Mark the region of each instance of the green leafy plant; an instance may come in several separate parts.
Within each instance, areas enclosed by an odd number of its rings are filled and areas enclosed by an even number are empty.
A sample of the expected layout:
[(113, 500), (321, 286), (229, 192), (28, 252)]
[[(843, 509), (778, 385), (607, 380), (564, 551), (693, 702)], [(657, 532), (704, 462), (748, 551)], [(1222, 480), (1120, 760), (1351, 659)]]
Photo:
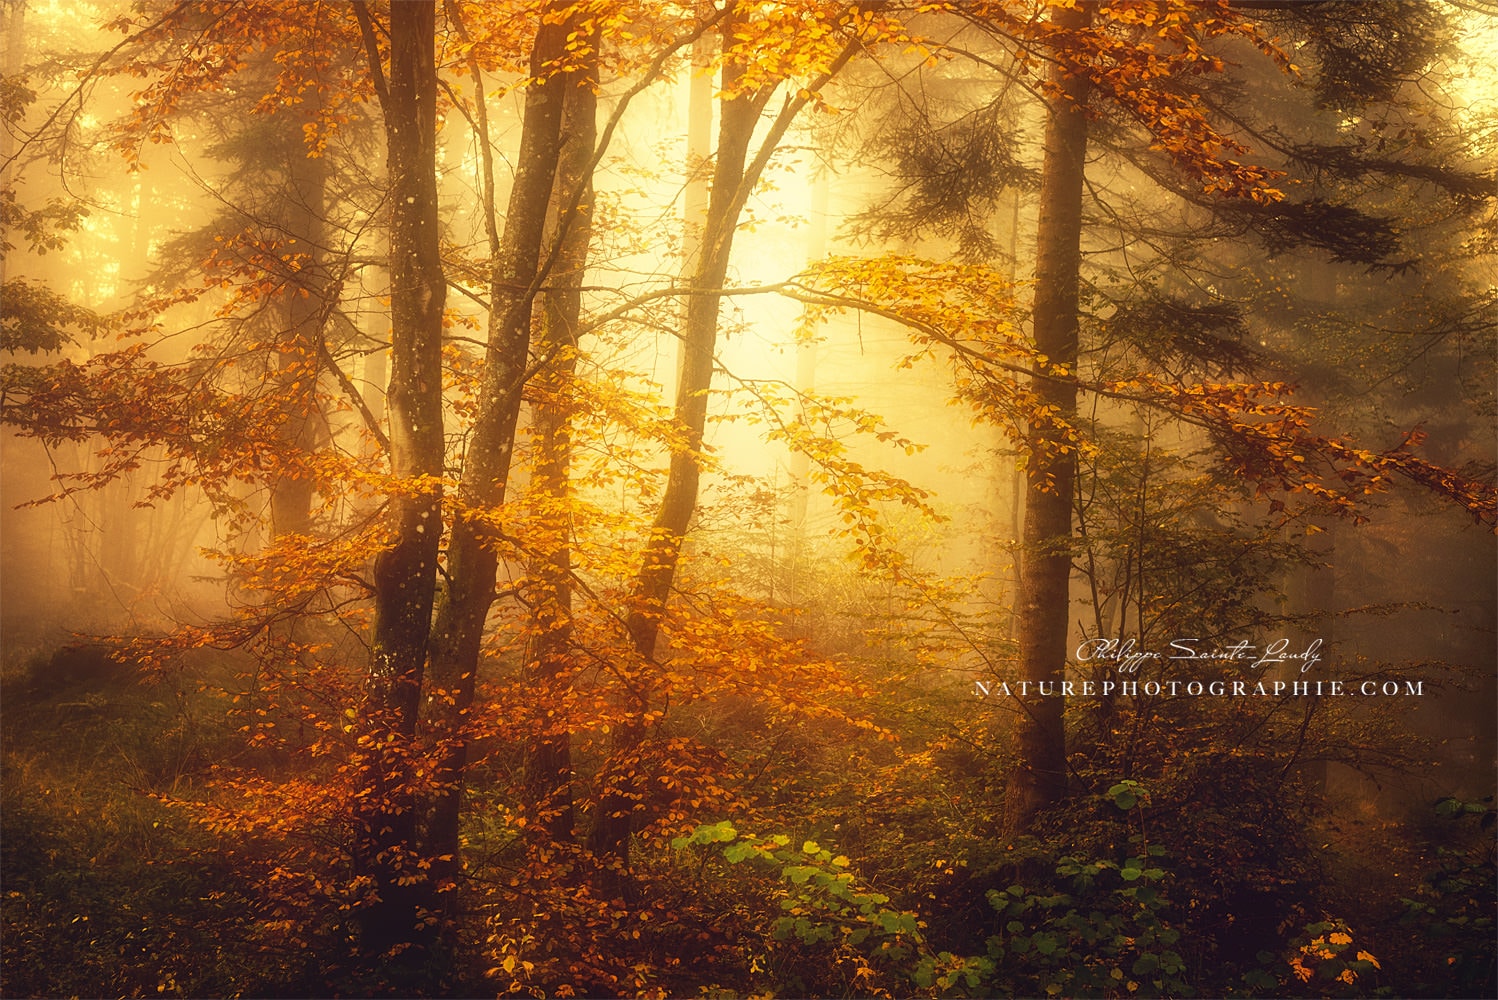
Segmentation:
[(923, 943), (922, 922), (913, 912), (891, 908), (889, 896), (862, 885), (845, 856), (833, 854), (811, 839), (796, 848), (786, 834), (762, 837), (739, 833), (728, 820), (699, 826), (690, 835), (674, 839), (671, 846), (678, 850), (722, 844), (721, 855), (729, 864), (753, 863), (779, 867), (782, 896), (778, 904), (783, 914), (769, 923), (769, 935), (776, 941), (794, 940), (807, 945), (830, 944), (857, 947), (889, 960), (906, 957)]
[(1426, 878), (1420, 892), (1412, 897), (1401, 897), (1400, 924), (1419, 931), (1438, 960), (1436, 967), (1443, 982), (1472, 996), (1489, 995), (1498, 981), (1498, 957), (1495, 953), (1495, 918), (1498, 914), (1498, 897), (1495, 892), (1495, 855), (1492, 833), (1498, 814), (1491, 796), (1477, 803), (1446, 796), (1434, 805), (1437, 816), (1466, 828), (1475, 823), (1478, 831), (1462, 830), (1474, 841), (1464, 849), (1444, 846), (1438, 849), (1440, 863)]
[[(1107, 996), (1183, 995), (1190, 992), (1184, 959), (1177, 949), (1182, 934), (1169, 917), (1171, 904), (1165, 891), (1170, 875), (1164, 865), (1165, 847), (1147, 842), (1140, 819), (1141, 832), (1132, 836), (1122, 860), (1068, 854), (1054, 863), (1054, 877), (1029, 885), (1015, 883), (989, 892), (986, 897), (998, 920), (997, 932), (988, 937), (985, 955), (962, 957), (947, 951), (921, 958), (910, 973), (915, 986), (942, 995)], [(1121, 781), (1110, 787), (1103, 797), (1124, 812), (1139, 810), (1149, 794), (1137, 781)]]
[(1143, 831), (1142, 808), (1150, 796), (1138, 781), (1124, 780), (1111, 786), (1103, 796), (1124, 812), (1138, 811), (1140, 832), (1130, 836), (1127, 856), (1120, 860), (1064, 855), (1055, 864), (1053, 885), (1034, 889), (1017, 884), (989, 892), (989, 901), (1002, 922), (1000, 932), (988, 940), (988, 956), (1001, 972), (1000, 985), (1014, 992), (1072, 996), (1139, 995), (1179, 995), (1189, 991), (1185, 961), (1177, 949), (1181, 934), (1168, 917), (1170, 902), (1165, 890), (1170, 875), (1164, 865), (1165, 847), (1149, 843)]

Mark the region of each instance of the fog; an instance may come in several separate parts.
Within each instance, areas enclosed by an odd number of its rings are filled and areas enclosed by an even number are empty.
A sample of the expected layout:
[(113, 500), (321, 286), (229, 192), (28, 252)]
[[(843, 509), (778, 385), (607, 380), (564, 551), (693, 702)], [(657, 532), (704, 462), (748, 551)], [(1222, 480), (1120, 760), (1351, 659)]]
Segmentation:
[[(1498, 697), (1494, 264), (1498, 15), (1462, 4), (1322, 4), (1283, 12), (1084, 4), (1085, 24), (1045, 5), (924, 5), (514, 3), (437, 5), (429, 158), (435, 201), (397, 175), (403, 23), (383, 4), (126, 5), (4, 0), (4, 387), (0, 400), (0, 663), (4, 673), (6, 994), (338, 995), (938, 995), (1316, 994), (1333, 979), (1355, 995), (1479, 995), (1493, 984), (1491, 846)], [(166, 913), (165, 888), (129, 888), (147, 858), (199, 900), (146, 935), (161, 955), (106, 961), (135, 924), (100, 914), (100, 899)], [(544, 101), (557, 101), (543, 197), (521, 196), (544, 140)], [(1067, 155), (1077, 176), (1080, 236), (1057, 239)], [(439, 292), (401, 283), (429, 260), (446, 292), (436, 325), (413, 325)], [(1015, 884), (1076, 894), (1073, 903), (1005, 903)], [(1155, 844), (1162, 896), (1131, 894)], [(712, 187), (741, 143), (738, 202)], [(236, 962), (202, 957), (226, 933), (251, 942)], [(442, 416), (434, 453), (421, 440), (420, 398)], [(486, 436), (514, 391), (516, 427), (491, 446)], [(1045, 564), (1060, 564), (1060, 600), (1041, 596)], [(1075, 859), (1097, 859), (1098, 882), (1071, 882)], [(549, 24), (567, 41), (535, 70)], [(1145, 949), (1161, 927), (1195, 944)], [(1139, 669), (1089, 648), (1140, 652)], [(1177, 642), (1215, 653), (1180, 663)], [(57, 936), (86, 919), (97, 937)]]

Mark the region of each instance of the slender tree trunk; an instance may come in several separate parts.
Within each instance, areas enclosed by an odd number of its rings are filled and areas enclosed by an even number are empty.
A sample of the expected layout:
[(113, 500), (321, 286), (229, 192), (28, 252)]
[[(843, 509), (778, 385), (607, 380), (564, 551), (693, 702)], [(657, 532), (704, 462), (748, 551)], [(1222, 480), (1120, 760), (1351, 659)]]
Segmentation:
[(558, 160), (566, 80), (553, 66), (564, 54), (571, 23), (544, 22), (539, 29), (530, 60), (530, 73), (544, 81), (527, 88), (520, 149), (502, 237), (495, 222), (489, 222), (491, 245), (496, 250), (490, 285), (491, 302), (484, 372), (480, 384), (479, 411), (470, 434), (448, 553), (448, 588), (437, 611), (431, 664), (433, 697), (428, 707), (435, 731), (444, 746), (435, 771), (441, 790), (431, 815), (431, 837), (438, 882), (449, 882), (459, 868), (459, 820), (463, 773), (468, 763), (468, 744), (462, 729), (472, 704), (485, 621), (494, 599), (498, 564), (495, 530), (487, 520), (504, 502), (529, 352), (532, 307), (547, 212)]
[[(1319, 639), (1324, 645), (1321, 654), (1324, 662), (1336, 640), (1336, 555), (1337, 517), (1321, 512), (1306, 523), (1301, 541), (1316, 563), (1296, 569), (1286, 588), (1290, 612), (1309, 616), (1298, 629), (1300, 651)], [(1313, 258), (1302, 265), (1297, 282), (1302, 300), (1313, 305), (1318, 312), (1334, 313), (1346, 307), (1336, 279), (1336, 265)], [(1317, 795), (1326, 795), (1329, 775), (1329, 761), (1313, 757), (1301, 766), (1301, 776), (1306, 788)], [(1326, 708), (1319, 697), (1302, 698), (1304, 716), (1301, 734), (1310, 732), (1314, 721), (1324, 731), (1325, 716), (1316, 721), (1315, 715)], [(1300, 391), (1303, 403), (1319, 409), (1327, 403), (1319, 387), (1313, 383)], [(1291, 682), (1309, 680), (1297, 666), (1287, 665), (1283, 668), (1285, 680)]]
[[(319, 435), (317, 385), (322, 327), (328, 290), (321, 249), (327, 175), (324, 158), (309, 158), (299, 146), (292, 147), (288, 162), (288, 199), (285, 231), (293, 239), (289, 251), (301, 265), (290, 278), (285, 291), (286, 347), (277, 359), (292, 388), (284, 397), (286, 425), (283, 433), (288, 447), (295, 454), (309, 454), (317, 447)], [(305, 534), (310, 527), (314, 488), (312, 480), (292, 472), (277, 479), (271, 486), (272, 535)]]
[[(787, 600), (794, 603), (803, 599), (807, 528), (811, 492), (810, 459), (804, 450), (795, 449), (790, 456), (791, 491), (789, 509), (790, 546)], [(819, 264), (827, 253), (827, 235), (830, 204), (830, 172), (819, 170), (814, 180), (810, 226), (807, 239), (807, 265)], [(795, 390), (798, 394), (815, 392), (818, 354), (816, 341), (801, 339), (796, 346)]]
[[(3, 36), (4, 65), (0, 67), (0, 75), (20, 77), (24, 69), (25, 57), (25, 32), (24, 23), (27, 4), (25, 0), (0, 0), (0, 32)], [(15, 171), (13, 161), (15, 140), (9, 128), (0, 128), (0, 191), (13, 188)], [(0, 287), (8, 278), (7, 254), (0, 254)]]
[[(1067, 441), (1068, 429), (1074, 424), (1077, 405), (1075, 378), (1078, 350), (1081, 215), (1087, 139), (1085, 108), (1089, 87), (1085, 77), (1067, 74), (1064, 62), (1053, 66), (1050, 81), (1059, 90), (1049, 100), (1037, 240), (1036, 282), (1033, 318), (1036, 349), (1050, 361), (1051, 374), (1032, 377), (1032, 388), (1040, 407), (1052, 407), (1051, 416), (1032, 419), (1030, 428), (1018, 634), (1021, 679), (1030, 683), (1030, 696), (1020, 698), (1022, 712), (1016, 730), (1017, 767), (1006, 794), (1007, 823), (1013, 832), (1023, 832), (1043, 808), (1064, 798), (1066, 790), (1064, 702), (1059, 692), (1067, 657), (1075, 451)], [(1053, 19), (1060, 29), (1081, 30), (1091, 23), (1089, 8), (1058, 8)], [(1039, 696), (1040, 684), (1046, 684), (1047, 696)]]
[[(528, 750), (526, 764), (527, 797), (540, 822), (536, 830), (553, 844), (572, 841), (574, 821), (570, 736), (563, 695), (571, 661), (571, 532), (570, 497), (571, 425), (581, 306), (581, 289), (591, 235), (593, 190), (590, 164), (597, 137), (597, 51), (600, 37), (595, 31), (589, 68), (567, 87), (562, 130), (563, 146), (553, 199), (553, 238), (562, 241), (549, 291), (543, 293), (543, 353), (554, 359), (537, 379), (535, 415), (537, 453), (533, 487), (538, 500), (539, 550), (531, 560), (530, 573), (535, 585), (535, 643), (530, 658), (533, 686), (545, 708), (542, 729)], [(583, 190), (569, 219), (567, 213), (579, 188)]]
[[(711, 192), (698, 257), (692, 273), (683, 332), (682, 355), (674, 414), (678, 437), (673, 446), (665, 492), (633, 586), (626, 625), (634, 652), (643, 665), (653, 660), (665, 606), (676, 575), (682, 542), (697, 505), (702, 451), (714, 359), (720, 302), (739, 217), (750, 193), (791, 124), (813, 94), (827, 84), (860, 48), (855, 40), (830, 63), (825, 73), (794, 97), (788, 97), (750, 161), (747, 154), (760, 117), (776, 89), (774, 84), (721, 101), (718, 140)], [(638, 757), (649, 693), (643, 677), (631, 686), (625, 718), (615, 727), (611, 758), (613, 779), (601, 798), (599, 819), (593, 833), (593, 849), (623, 868), (628, 866), (628, 843), (640, 797), (637, 785)], [(721, 22), (725, 49), (732, 45), (735, 16), (731, 13)], [(725, 62), (724, 90), (732, 94), (740, 70)]]
[[(1319, 562), (1315, 565), (1301, 567), (1292, 588), (1294, 610), (1312, 616), (1299, 627), (1299, 653), (1318, 640), (1323, 646), (1321, 653), (1324, 661), (1336, 640), (1336, 517), (1318, 515), (1306, 524), (1307, 546)], [(1302, 778), (1308, 790), (1324, 796), (1328, 790), (1329, 761), (1314, 757), (1303, 765)], [(1319, 697), (1304, 698), (1305, 723), (1309, 726), (1314, 712), (1326, 710)], [(1303, 674), (1299, 667), (1287, 668), (1287, 680), (1294, 682), (1312, 679), (1309, 674)]]
[(359, 769), (368, 794), (358, 796), (355, 856), (359, 871), (371, 877), (379, 899), (362, 913), (365, 948), (378, 955), (418, 942), (433, 901), (430, 882), (417, 871), (416, 812), (409, 776), (433, 602), (442, 519), (443, 436), (441, 342), (446, 286), (440, 261), (436, 169), (435, 5), (429, 0), (408, 0), (391, 5), (389, 74), (385, 110), (392, 224), (390, 245), (392, 352), (388, 401), (391, 468), (403, 487), (390, 501), (394, 542), (376, 558), (372, 659), (359, 735)]
[[(721, 298), (713, 292), (724, 285), (742, 199), (738, 196), (746, 184), (745, 164), (754, 129), (770, 93), (745, 94), (722, 102), (712, 186), (687, 299), (674, 416), (678, 437), (671, 454), (667, 484), (634, 584), (627, 626), (632, 646), (643, 662), (653, 658), (662, 615), (677, 568), (681, 544), (697, 503), (700, 479), (699, 455), (703, 445)], [(625, 717), (615, 726), (612, 750), (613, 780), (601, 798), (599, 819), (594, 831), (594, 851), (627, 866), (629, 838), (640, 794), (629, 776), (636, 772), (634, 760), (643, 735), (642, 719), (648, 707), (648, 694), (642, 683), (632, 687)], [(732, 69), (725, 67), (725, 88), (732, 87)], [(732, 31), (732, 18), (724, 20), (724, 33)]]
[(763, 97), (750, 95), (723, 102), (714, 178), (700, 256), (692, 274), (682, 341), (683, 359), (677, 387), (674, 419), (682, 440), (672, 451), (666, 488), (636, 580), (635, 598), (628, 620), (629, 634), (638, 653), (647, 658), (653, 655), (661, 614), (675, 575), (681, 542), (696, 508), (700, 479), (699, 457), (703, 445), (721, 299), (715, 291), (725, 283), (740, 204), (733, 204), (738, 189), (746, 183), (745, 164), (749, 142), (765, 102)]

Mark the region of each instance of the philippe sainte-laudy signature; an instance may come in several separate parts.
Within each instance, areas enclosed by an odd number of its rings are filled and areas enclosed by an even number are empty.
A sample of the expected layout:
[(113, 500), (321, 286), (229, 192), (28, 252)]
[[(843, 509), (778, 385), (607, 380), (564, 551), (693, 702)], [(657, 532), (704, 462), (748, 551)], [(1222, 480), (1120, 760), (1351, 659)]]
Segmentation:
[(1323, 639), (1311, 639), (1302, 650), (1292, 649), (1291, 639), (1277, 638), (1263, 645), (1242, 641), (1227, 645), (1210, 643), (1197, 638), (1170, 639), (1168, 651), (1162, 652), (1140, 648), (1135, 639), (1108, 639), (1098, 638), (1085, 640), (1076, 647), (1075, 656), (1079, 662), (1115, 661), (1119, 673), (1134, 673), (1144, 663), (1164, 661), (1191, 661), (1199, 663), (1239, 663), (1251, 669), (1260, 670), (1281, 664), (1299, 664), (1299, 671), (1304, 674), (1319, 662)]

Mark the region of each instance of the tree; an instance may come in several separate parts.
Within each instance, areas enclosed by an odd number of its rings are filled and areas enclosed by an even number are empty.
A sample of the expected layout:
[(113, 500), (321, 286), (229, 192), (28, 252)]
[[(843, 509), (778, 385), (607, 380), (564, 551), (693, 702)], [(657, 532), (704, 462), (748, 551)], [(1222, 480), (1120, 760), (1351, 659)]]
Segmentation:
[[(855, 4), (844, 22), (825, 28), (823, 36), (814, 36), (807, 50), (781, 53), (786, 65), (766, 72), (755, 64), (756, 47), (765, 42), (730, 4), (722, 21), (722, 87), (718, 138), (707, 214), (691, 276), (683, 334), (682, 363), (676, 395), (670, 474), (632, 589), (627, 628), (635, 654), (647, 669), (655, 655), (661, 620), (677, 570), (682, 542), (696, 508), (701, 474), (700, 462), (714, 362), (720, 302), (740, 216), (751, 192), (795, 119), (862, 48), (880, 40), (877, 28), (859, 24), (864, 11)], [(627, 865), (631, 812), (640, 794), (629, 776), (649, 706), (646, 687), (632, 693), (628, 720), (620, 726), (615, 751), (616, 787), (604, 797), (595, 840), (596, 849)], [(748, 153), (760, 118), (789, 72), (814, 74), (806, 87), (787, 95), (751, 160)], [(784, 21), (766, 20), (767, 29), (796, 31), (800, 26), (794, 10), (776, 11)]]
[[(541, 355), (552, 360), (537, 377), (535, 501), (539, 540), (530, 570), (536, 584), (533, 651), (526, 654), (545, 706), (566, 706), (563, 689), (573, 672), (570, 495), (571, 440), (582, 311), (581, 299), (593, 219), (592, 155), (596, 140), (599, 32), (595, 29), (578, 78), (567, 86), (561, 130), (562, 152), (550, 209), (550, 242), (557, 247), (554, 287), (543, 294), (544, 336)], [(537, 826), (555, 845), (572, 842), (574, 823), (569, 715), (565, 708), (548, 707), (527, 757), (525, 771), (529, 802), (539, 821)]]
[[(1083, 192), (1087, 151), (1088, 78), (1058, 58), (1051, 71), (1038, 223), (1033, 322), (1035, 349), (1051, 368), (1032, 378), (1031, 388), (1039, 407), (1030, 431), (1018, 624), (1020, 678), (1035, 683), (1057, 684), (1064, 676), (1070, 620), (1071, 539), (1076, 447), (1072, 439), (1077, 407), (1077, 386), (1071, 380), (1077, 368)], [(1015, 830), (1026, 830), (1036, 813), (1065, 796), (1067, 777), (1062, 699), (1038, 698), (1022, 705), (1016, 736), (1019, 766), (1005, 796), (1007, 821)], [(1066, 31), (1085, 31), (1092, 23), (1092, 11), (1083, 6), (1057, 12), (1053, 24)]]
[(435, 2), (394, 3), (391, 10), (389, 72), (382, 74), (367, 9), (356, 7), (370, 49), (370, 65), (384, 113), (390, 190), (391, 360), (388, 400), (391, 473), (395, 480), (390, 514), (391, 543), (376, 556), (373, 581), (375, 610), (367, 691), (360, 715), (359, 756), (354, 760), (366, 793), (357, 815), (355, 865), (372, 878), (377, 900), (362, 916), (366, 946), (376, 955), (411, 944), (423, 926), (431, 926), (436, 905), (431, 883), (416, 870), (424, 858), (416, 840), (419, 811), (411, 751), (423, 691), (441, 531), (445, 454), (441, 349), (446, 286), (440, 256), (436, 169), (436, 123)]
[[(452, 873), (458, 852), (458, 819), (466, 746), (460, 726), (473, 700), (480, 648), (489, 608), (494, 599), (498, 560), (495, 535), (486, 519), (503, 503), (528, 367), (532, 310), (541, 282), (540, 257), (546, 216), (562, 146), (561, 127), (566, 81), (555, 64), (567, 53), (568, 33), (576, 29), (553, 7), (543, 13), (529, 61), (534, 84), (527, 91), (519, 157), (502, 235), (494, 218), (492, 175), (486, 176), (485, 187), (491, 198), (484, 207), (493, 263), (490, 275), (489, 329), (477, 413), (469, 439), (447, 558), (449, 582), (438, 608), (432, 657), (432, 683), (438, 692), (439, 717), (446, 713), (451, 747), (439, 765), (439, 779), (446, 787), (439, 795), (432, 822), (436, 857), (448, 859), (441, 872)], [(488, 149), (488, 130), (480, 129), (479, 141)]]
[[(1146, 134), (1154, 157), (1133, 150), (1122, 154), (1172, 191), (1227, 218), (1247, 219), (1249, 231), (1369, 263), (1387, 260), (1393, 250), (1384, 221), (1314, 200), (1287, 204), (1271, 184), (1282, 172), (1232, 158), (1246, 150), (1221, 130), (1242, 121), (1213, 102), (1205, 86), (1226, 68), (1212, 47), (1238, 38), (1258, 46), (1286, 69), (1286, 59), (1265, 41), (1257, 26), (1231, 5), (1148, 10), (1105, 5), (1059, 6), (1051, 22), (1019, 24), (999, 5), (962, 12), (998, 41), (1031, 37), (1048, 48), (1053, 74), (1045, 88), (1049, 109), (1042, 173), (1031, 356), (1004, 346), (1012, 361), (970, 353), (985, 388), (975, 401), (999, 419), (1028, 425), (1010, 432), (1021, 440), (1027, 468), (1025, 559), (1019, 620), (1020, 676), (1028, 682), (1056, 685), (1065, 670), (1072, 564), (1074, 462), (1093, 448), (1076, 410), (1079, 390), (1103, 402), (1161, 410), (1205, 427), (1240, 472), (1294, 491), (1306, 490), (1345, 511), (1352, 505), (1346, 493), (1290, 471), (1282, 462), (1306, 447), (1339, 461), (1368, 462), (1375, 483), (1406, 460), (1398, 451), (1380, 457), (1310, 433), (1309, 410), (1295, 409), (1302, 429), (1273, 444), (1251, 413), (1290, 412), (1253, 401), (1285, 387), (1189, 383), (1193, 364), (1218, 365), (1220, 376), (1246, 370), (1247, 351), (1233, 342), (1230, 322), (1188, 304), (1122, 305), (1112, 329), (1122, 332), (1153, 309), (1154, 322), (1176, 325), (1174, 348), (1186, 364), (1180, 383), (1079, 369), (1076, 332), (1082, 313), (1078, 296), (1089, 118), (1103, 122), (1104, 148), (1117, 152), (1133, 125)], [(957, 185), (946, 170), (922, 174), (920, 164), (974, 163), (978, 175), (1000, 182), (1024, 179), (1000, 151), (967, 140), (966, 125), (934, 124), (919, 137), (939, 152), (918, 157), (899, 152), (908, 187), (877, 216), (906, 229), (945, 228), (993, 196), (979, 184)], [(1014, 829), (1024, 830), (1041, 806), (1059, 800), (1066, 788), (1062, 699), (1022, 704), (1017, 736), (1020, 763), (1005, 804)], [(1475, 481), (1451, 493), (1481, 519), (1491, 516), (1490, 491)], [(917, 333), (952, 347), (959, 324), (928, 318)], [(993, 384), (1020, 373), (1015, 361), (1033, 367), (1028, 394)], [(1190, 400), (1196, 394), (1215, 400), (1211, 418)]]
[[(1361, 517), (1363, 496), (1402, 475), (1493, 518), (1493, 490), (1398, 447), (1381, 453), (1329, 435), (1282, 381), (1256, 374), (1246, 323), (1173, 283), (1090, 284), (1088, 184), (1103, 186), (1102, 153), (1214, 210), (1212, 221), (1269, 243), (1317, 237), (1334, 254), (1368, 241), (1382, 260), (1389, 226), (1331, 204), (1280, 202), (1271, 168), (1239, 161), (1215, 79), (1233, 46), (1268, 46), (1232, 4), (1054, 4), (1042, 18), (1016, 5), (557, 3), (483, 6), (456, 1), (386, 6), (183, 4), (133, 20), (118, 65), (145, 76), (125, 144), (176, 134), (191, 157), (188, 115), (229, 88), (294, 137), (270, 111), (305, 93), (310, 150), (365, 100), (380, 103), (389, 165), (381, 207), (349, 217), (351, 230), (389, 234), (391, 361), (388, 419), (329, 337), (374, 253), (329, 245), (332, 170), (291, 164), (287, 244), (259, 231), (193, 267), (133, 311), (131, 341), (85, 361), (42, 366), (6, 386), (4, 421), (36, 436), (106, 443), (109, 465), (70, 488), (100, 483), (156, 448), (168, 459), (159, 495), (202, 485), (245, 527), (259, 522), (243, 491), (269, 491), (278, 538), (223, 554), (248, 602), (223, 620), (125, 643), (150, 671), (199, 646), (242, 646), (252, 654), (230, 710), (251, 740), (243, 758), (176, 796), (236, 853), (231, 867), (264, 892), (256, 919), (308, 954), (347, 954), (353, 974), (339, 992), (429, 989), (448, 958), (482, 957), (489, 978), (514, 990), (570, 985), (592, 992), (689, 991), (731, 960), (780, 891), (797, 908), (780, 927), (809, 949), (835, 938), (843, 991), (907, 982), (900, 961), (942, 965), (904, 904), (852, 914), (853, 868), (921, 895), (959, 883), (957, 857), (988, 865), (965, 888), (979, 904), (1010, 834), (1094, 811), (1099, 800), (1066, 792), (1148, 779), (1187, 802), (1196, 778), (1175, 770), (1150, 710), (1192, 721), (1191, 746), (1214, 765), (1287, 732), (1275, 717), (1257, 743), (1222, 715), (1141, 698), (1078, 721), (1070, 760), (1061, 697), (1023, 697), (1017, 771), (984, 765), (999, 736), (943, 691), (970, 663), (1005, 670), (1002, 618), (971, 599), (973, 584), (929, 571), (899, 517), (939, 521), (941, 500), (858, 449), (919, 450), (877, 411), (729, 369), (730, 302), (781, 294), (805, 304), (804, 333), (840, 311), (904, 325), (914, 344), (902, 364), (946, 368), (957, 398), (1013, 439), (1030, 477), (1021, 675), (1033, 688), (1065, 678), (1072, 558), (1089, 559), (1097, 634), (1188, 619), (1242, 627), (1276, 548), (1264, 512), (1295, 493)], [(981, 161), (979, 181), (956, 168), (906, 202), (906, 233), (934, 214), (961, 242), (958, 260), (892, 253), (828, 259), (763, 287), (732, 283), (759, 190), (811, 108), (860, 113), (837, 87), (854, 64), (916, 91), (928, 83), (926, 59), (960, 61), (1039, 89), (1050, 109), (1046, 148), (1028, 156), (1011, 137), (976, 134), (1005, 120), (1002, 108), (910, 129), (909, 168)], [(734, 475), (712, 448), (713, 394), (733, 394), (735, 418), (806, 461), (804, 478), (830, 493), (833, 548), (857, 568), (818, 570), (847, 591), (878, 592), (874, 644), (846, 608), (810, 625), (741, 564), (774, 529), (775, 482)], [(658, 182), (640, 163), (598, 175), (632, 98), (676, 75), (686, 49), (712, 33), (721, 94), (702, 237), (677, 276), (667, 181), (642, 198), (655, 222), (630, 219), (621, 174)], [(674, 834), (726, 813), (789, 831), (725, 850), (795, 869), (725, 897), (666, 848)], [(1033, 309), (977, 230), (1007, 182), (1035, 176), (1043, 175)], [(259, 312), (276, 334), (244, 348), (241, 378), (204, 351), (179, 361), (157, 339), (182, 327), (172, 302)], [(683, 365), (670, 406), (629, 359), (660, 330), (683, 341)], [(1120, 825), (1090, 815), (1087, 837), (1123, 882)], [(295, 418), (315, 410), (332, 415), (328, 440), (311, 440)], [(1210, 588), (1208, 567), (1244, 565), (1241, 589)], [(242, 191), (218, 189), (261, 228), (272, 219)], [(515, 177), (502, 207), (501, 151), (513, 153)], [(891, 947), (872, 957), (858, 948), (878, 926)], [(1165, 426), (1195, 450), (1180, 456), (1159, 439)], [(1171, 813), (1158, 826), (1186, 837), (1190, 820)], [(1144, 797), (1123, 784), (1103, 812)], [(686, 942), (679, 931), (695, 922), (721, 929)], [(720, 842), (733, 828), (716, 823), (694, 843)], [(910, 848), (889, 830), (954, 848)], [(331, 502), (308, 520), (309, 485)], [(307, 290), (284, 309), (274, 289)], [(470, 218), (477, 249), (457, 247)], [(1202, 565), (1163, 559), (1173, 545)], [(301, 393), (294, 408), (266, 386)], [(496, 89), (517, 106), (506, 124)], [(1129, 736), (1108, 729), (1132, 712)]]

